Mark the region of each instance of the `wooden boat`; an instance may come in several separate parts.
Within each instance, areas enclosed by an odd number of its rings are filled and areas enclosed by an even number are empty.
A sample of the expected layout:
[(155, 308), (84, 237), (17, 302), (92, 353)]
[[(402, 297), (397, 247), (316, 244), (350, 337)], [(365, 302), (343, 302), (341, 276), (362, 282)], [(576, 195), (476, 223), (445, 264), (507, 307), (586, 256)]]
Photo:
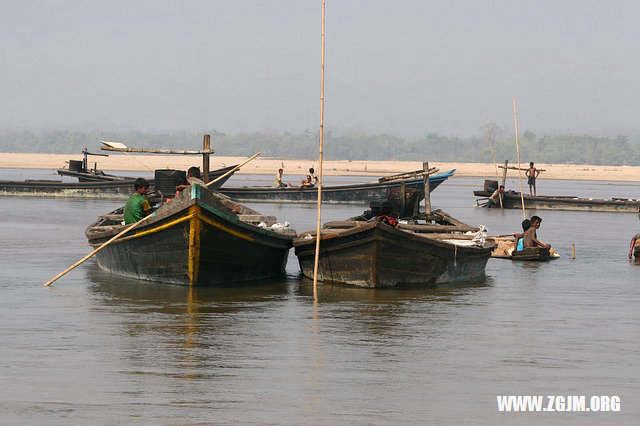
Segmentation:
[[(155, 211), (155, 216), (96, 254), (99, 266), (114, 274), (139, 279), (183, 285), (215, 285), (234, 282), (259, 280), (281, 275), (285, 269), (288, 253), (296, 233), (288, 228), (278, 229), (258, 226), (263, 222), (267, 227), (275, 224), (276, 219), (271, 216), (262, 216), (258, 212), (237, 204), (224, 197), (198, 185), (192, 185), (170, 202), (164, 204)], [(123, 230), (121, 209), (101, 217), (87, 228), (86, 235), (91, 246), (95, 248)], [(231, 211), (236, 205), (241, 210), (236, 214)]]
[(512, 252), (511, 257), (512, 260), (529, 261), (548, 261), (559, 258), (559, 256), (555, 256), (551, 254), (549, 249), (545, 248), (537, 247), (524, 248), (524, 249), (520, 251), (516, 251)]
[[(421, 176), (420, 178), (397, 180), (385, 182), (376, 182), (346, 185), (322, 185), (322, 202), (330, 204), (367, 204), (371, 201), (388, 199), (389, 195), (393, 189), (398, 189), (403, 185), (408, 189), (416, 190), (422, 194), (424, 189), (424, 182)], [(317, 203), (317, 187), (309, 188), (285, 188), (263, 187), (232, 187), (226, 186), (218, 190), (223, 194), (228, 196), (235, 200), (245, 202), (269, 202), (292, 203)], [(429, 187), (432, 191), (454, 174), (456, 170), (450, 170), (446, 172), (430, 176)]]
[[(20, 181), (0, 180), (0, 196), (60, 197), (63, 198), (83, 198), (106, 199), (126, 199), (133, 191), (134, 180), (95, 181), (87, 182), (66, 182), (50, 180), (30, 180)], [(233, 168), (233, 166), (211, 171), (210, 174), (212, 180), (221, 176)], [(218, 189), (229, 179), (230, 175), (212, 185), (212, 189)], [(155, 190), (155, 183), (153, 179), (149, 179), (151, 192)]]
[[(524, 195), (525, 209), (581, 211), (607, 212), (638, 213), (640, 208), (640, 199), (625, 199), (621, 198), (603, 199), (581, 198), (573, 196), (548, 196), (540, 195), (534, 196), (528, 195)], [(508, 191), (503, 194), (503, 208), (514, 209), (518, 209), (522, 208), (520, 193), (513, 191)], [(472, 191), (476, 197), (488, 197), (492, 195), (492, 191), (480, 190)]]
[[(473, 280), (483, 277), (487, 262), (495, 245), (493, 241), (484, 241), (477, 244), (466, 236), (451, 232), (477, 229), (465, 225), (442, 212), (435, 212), (429, 217), (445, 225), (429, 224), (399, 225), (395, 227), (381, 222), (348, 221), (326, 223), (320, 234), (319, 279), (325, 283), (339, 283), (372, 288), (410, 286), (434, 287), (440, 284)], [(316, 240), (315, 230), (300, 234), (294, 241), (295, 252), (303, 274), (309, 278), (313, 277)]]

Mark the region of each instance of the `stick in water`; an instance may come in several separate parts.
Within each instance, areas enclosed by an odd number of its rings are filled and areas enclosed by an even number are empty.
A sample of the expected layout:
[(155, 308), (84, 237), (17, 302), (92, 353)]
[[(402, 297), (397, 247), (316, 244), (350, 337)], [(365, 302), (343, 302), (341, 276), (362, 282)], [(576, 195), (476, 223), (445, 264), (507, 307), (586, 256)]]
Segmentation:
[(47, 282), (42, 285), (48, 286), (84, 262), (90, 258), (98, 252), (129, 231), (133, 229), (150, 218), (154, 216), (154, 214), (150, 214), (139, 221), (132, 224), (119, 233), (97, 248), (92, 252), (84, 257), (62, 272)]

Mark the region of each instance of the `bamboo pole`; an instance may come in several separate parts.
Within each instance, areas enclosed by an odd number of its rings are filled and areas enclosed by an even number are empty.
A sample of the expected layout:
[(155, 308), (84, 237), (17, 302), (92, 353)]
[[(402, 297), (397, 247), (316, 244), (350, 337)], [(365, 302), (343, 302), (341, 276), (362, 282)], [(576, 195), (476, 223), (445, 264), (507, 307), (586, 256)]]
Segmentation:
[[(499, 180), (498, 166), (497, 165), (494, 148), (493, 143), (495, 140), (495, 135), (494, 135), (489, 138), (489, 142), (495, 169), (496, 176), (496, 180)], [(500, 207), (502, 210), (503, 206), (502, 194), (499, 194), (499, 197)]]
[[(502, 184), (505, 188), (506, 189), (507, 168), (508, 164), (508, 160), (505, 160), (504, 169), (503, 168)], [(499, 195), (501, 208), (503, 208), (503, 195), (501, 192)]]
[(425, 173), (423, 180), (424, 193), (425, 201), (425, 213), (427, 216), (432, 213), (430, 195), (430, 180), (428, 172), (429, 168), (429, 162), (423, 162), (423, 169)]
[(524, 200), (522, 181), (521, 159), (520, 155), (518, 133), (517, 111), (516, 106), (516, 99), (514, 95), (513, 100), (514, 121), (515, 127), (515, 137), (517, 153), (518, 161), (519, 182), (520, 190), (521, 200), (523, 215), (523, 219), (526, 219), (526, 214)]
[(203, 181), (208, 184), (210, 177), (209, 173), (210, 165), (210, 155), (208, 151), (210, 151), (210, 134), (205, 134), (203, 138), (203, 150), (208, 152), (203, 154)]
[(325, 56), (325, 0), (322, 0), (321, 25), (321, 85), (320, 108), (319, 146), (319, 173), (317, 197), (317, 219), (316, 242), (314, 264), (314, 273), (313, 282), (314, 300), (317, 300), (317, 284), (319, 260), (319, 254), (321, 234), (321, 217), (322, 195), (322, 183), (323, 161), (323, 135), (324, 113), (324, 97), (325, 93), (324, 86)]
[(207, 187), (219, 181), (229, 175), (233, 173), (241, 167), (243, 166), (261, 154), (262, 153), (258, 152), (252, 156), (242, 163), (236, 166), (235, 167), (219, 177), (210, 182), (206, 184), (206, 188)]
[(123, 235), (136, 227), (147, 220), (154, 216), (154, 214), (150, 214), (139, 221), (132, 224), (116, 235), (87, 255), (59, 274), (50, 280), (43, 284), (43, 286), (48, 286), (84, 262), (101, 250)]

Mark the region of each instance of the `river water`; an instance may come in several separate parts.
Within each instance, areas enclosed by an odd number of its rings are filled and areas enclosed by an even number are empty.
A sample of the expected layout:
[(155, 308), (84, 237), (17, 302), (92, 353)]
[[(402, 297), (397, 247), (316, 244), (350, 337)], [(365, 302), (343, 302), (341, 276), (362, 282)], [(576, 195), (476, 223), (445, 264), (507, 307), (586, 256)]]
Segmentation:
[[(233, 288), (186, 288), (109, 276), (90, 260), (47, 289), (40, 285), (90, 251), (83, 230), (95, 217), (119, 206), (113, 201), (0, 197), (2, 214), (0, 240), (0, 378), (0, 418), (3, 423), (270, 423), (274, 424), (397, 423), (636, 423), (640, 410), (640, 284), (640, 266), (626, 259), (630, 237), (640, 229), (636, 214), (537, 211), (544, 220), (538, 236), (558, 250), (561, 259), (541, 264), (490, 259), (486, 279), (466, 286), (431, 290), (369, 290), (321, 284), (315, 302), (311, 282), (302, 278), (292, 249), (285, 278)], [(473, 208), (472, 190), (482, 186), (483, 179), (450, 179), (432, 194), (433, 205), (470, 224), (483, 224), (494, 234), (515, 232), (522, 219), (522, 212)], [(622, 411), (603, 413), (498, 413), (496, 395), (587, 395), (619, 395)], [(539, 181), (540, 193), (563, 195), (637, 197), (640, 186), (631, 183), (544, 181)], [(315, 206), (266, 204), (251, 204), (252, 208), (288, 221), (299, 231), (315, 228)], [(325, 206), (323, 221), (343, 219), (362, 212), (361, 206)], [(262, 180), (267, 185), (270, 177), (238, 177), (235, 183)], [(363, 181), (368, 179), (330, 177), (328, 182)], [(576, 260), (571, 259), (570, 244), (576, 245)]]

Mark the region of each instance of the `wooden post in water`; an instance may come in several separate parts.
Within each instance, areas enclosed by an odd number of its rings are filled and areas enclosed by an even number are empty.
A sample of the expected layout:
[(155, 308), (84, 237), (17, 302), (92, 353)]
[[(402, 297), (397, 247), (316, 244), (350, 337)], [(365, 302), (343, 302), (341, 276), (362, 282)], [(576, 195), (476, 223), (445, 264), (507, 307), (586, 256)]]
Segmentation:
[(517, 113), (516, 104), (516, 99), (514, 95), (513, 100), (514, 121), (515, 125), (515, 137), (517, 153), (518, 160), (519, 178), (519, 182), (521, 198), (522, 207), (523, 215), (523, 219), (526, 219), (526, 214), (524, 201), (524, 197), (522, 183), (522, 177), (521, 162), (519, 146), (518, 133)]
[(430, 192), (430, 178), (428, 173), (429, 169), (429, 162), (423, 162), (423, 170), (425, 174), (423, 179), (424, 187), (425, 209), (425, 213), (427, 216), (431, 214), (432, 210), (431, 211)]
[(319, 146), (319, 171), (318, 180), (317, 203), (317, 218), (316, 241), (314, 264), (314, 274), (313, 281), (314, 301), (317, 301), (317, 284), (319, 260), (319, 256), (321, 233), (321, 215), (322, 193), (323, 158), (323, 134), (324, 112), (324, 97), (325, 93), (324, 84), (325, 54), (325, 0), (322, 0), (321, 19), (321, 85), (320, 108)]
[[(203, 153), (203, 172), (202, 176), (204, 183), (208, 183), (210, 179), (209, 173), (210, 167), (210, 153)], [(210, 150), (211, 143), (209, 134), (205, 134), (203, 140), (203, 150), (208, 151)]]
[[(508, 160), (505, 160), (503, 173), (502, 180), (502, 186), (504, 186), (506, 191), (506, 182), (507, 174)], [(499, 194), (500, 196), (500, 203), (502, 209), (503, 207), (503, 194)]]
[(576, 244), (572, 243), (571, 252), (572, 250), (572, 259), (576, 259), (575, 254), (575, 245)]

